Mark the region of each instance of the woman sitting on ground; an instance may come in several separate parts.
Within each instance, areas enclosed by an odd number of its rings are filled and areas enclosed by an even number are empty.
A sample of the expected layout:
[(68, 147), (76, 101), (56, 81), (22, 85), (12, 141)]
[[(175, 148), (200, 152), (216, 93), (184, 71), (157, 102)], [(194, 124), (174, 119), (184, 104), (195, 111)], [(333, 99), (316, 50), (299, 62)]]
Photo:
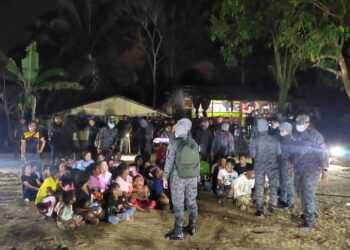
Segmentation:
[(101, 175), (100, 173), (99, 178), (103, 180), (104, 181), (106, 185), (106, 189), (108, 189), (108, 187), (111, 183), (112, 178), (112, 174), (109, 172), (108, 167), (107, 161), (103, 160), (99, 162), (100, 169), (101, 171)]
[(123, 193), (123, 196), (130, 198), (133, 190), (132, 179), (130, 175), (129, 174), (129, 169), (125, 166), (123, 166), (118, 169), (118, 171), (119, 173), (115, 181), (115, 182), (119, 184), (120, 188), (120, 189)]
[(39, 189), (40, 184), (41, 184), (38, 177), (35, 173), (32, 173), (32, 169), (31, 165), (27, 164), (26, 164), (24, 168), (23, 174), (21, 177), (22, 182), (23, 186), (23, 191), (22, 189), (23, 197), (24, 201), (27, 202), (35, 200), (37, 193)]
[(76, 166), (76, 170), (77, 169), (84, 171), (87, 167), (93, 163), (94, 163), (94, 159), (93, 161), (91, 157), (91, 152), (89, 151), (83, 151), (82, 154), (82, 160), (78, 161)]
[(157, 203), (153, 200), (149, 200), (149, 188), (148, 186), (144, 184), (144, 180), (142, 176), (138, 175), (133, 178), (133, 190), (130, 202), (131, 203), (136, 206), (137, 211), (146, 212), (150, 212), (151, 208), (155, 208), (156, 204)]
[(74, 230), (81, 226), (85, 224), (85, 223), (82, 216), (74, 214), (73, 207), (74, 202), (75, 204), (75, 197), (72, 191), (68, 191), (70, 192), (63, 192), (62, 198), (64, 205), (59, 209), (57, 219), (57, 225), (60, 229), (69, 231)]
[(98, 224), (100, 219), (105, 219), (105, 213), (97, 202), (94, 202), (93, 198), (90, 191), (88, 187), (88, 181), (90, 177), (89, 173), (85, 172), (79, 172), (75, 177), (75, 186), (78, 187), (75, 193), (76, 197), (75, 210), (78, 215), (82, 215), (84, 219), (87, 223), (94, 224)]
[(94, 163), (87, 168), (87, 172), (91, 174), (90, 175), (88, 182), (88, 186), (89, 190), (94, 190), (99, 192), (104, 193), (106, 189), (106, 184), (104, 180), (100, 177), (101, 171), (101, 167), (100, 163)]

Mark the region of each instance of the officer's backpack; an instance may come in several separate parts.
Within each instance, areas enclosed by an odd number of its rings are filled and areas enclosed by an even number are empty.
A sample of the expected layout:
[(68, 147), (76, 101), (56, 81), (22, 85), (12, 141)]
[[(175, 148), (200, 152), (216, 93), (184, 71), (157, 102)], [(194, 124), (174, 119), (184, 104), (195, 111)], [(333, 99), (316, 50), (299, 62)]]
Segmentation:
[(178, 175), (180, 179), (184, 179), (198, 177), (200, 173), (199, 147), (195, 141), (191, 138), (183, 139), (185, 138), (179, 138), (179, 143), (175, 152), (175, 164), (177, 169)]

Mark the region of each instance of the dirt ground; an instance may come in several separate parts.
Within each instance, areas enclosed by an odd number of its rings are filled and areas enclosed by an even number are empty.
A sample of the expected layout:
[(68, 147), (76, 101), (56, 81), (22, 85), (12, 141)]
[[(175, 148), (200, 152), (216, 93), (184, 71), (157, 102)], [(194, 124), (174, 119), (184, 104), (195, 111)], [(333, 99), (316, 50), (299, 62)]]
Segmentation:
[(98, 249), (102, 250), (115, 249), (220, 249), (329, 249), (350, 249), (350, 207), (345, 205), (350, 201), (350, 197), (342, 197), (350, 194), (350, 168), (332, 165), (330, 169), (330, 182), (326, 187), (320, 184), (317, 197), (321, 215), (317, 222), (315, 232), (304, 232), (297, 227), (301, 222), (299, 218), (300, 211), (299, 204), (292, 214), (279, 209), (276, 215), (262, 219), (254, 218), (254, 210), (248, 213), (237, 210), (232, 203), (225, 203), (223, 207), (217, 203), (212, 195), (208, 193), (200, 193), (198, 200), (199, 210), (198, 233), (193, 237), (187, 236), (185, 240), (180, 242), (170, 242), (163, 239), (163, 235), (173, 226), (173, 216), (171, 212), (153, 211), (149, 214), (136, 213), (135, 221), (125, 224), (113, 225), (103, 222), (96, 226), (88, 225), (73, 232), (66, 232), (60, 231), (52, 220), (41, 220), (33, 204), (24, 204), (20, 196), (21, 189), (18, 169), (12, 169), (0, 168), (0, 249), (22, 249), (29, 250), (56, 249), (83, 250)]

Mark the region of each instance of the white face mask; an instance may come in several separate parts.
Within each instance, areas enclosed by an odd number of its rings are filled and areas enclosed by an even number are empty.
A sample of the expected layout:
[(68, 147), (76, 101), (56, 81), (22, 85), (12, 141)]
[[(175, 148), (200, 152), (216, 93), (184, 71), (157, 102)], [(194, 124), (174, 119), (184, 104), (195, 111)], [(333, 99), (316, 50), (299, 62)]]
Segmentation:
[(304, 132), (305, 130), (305, 126), (303, 125), (296, 125), (296, 130), (299, 132)]
[(115, 126), (115, 124), (113, 123), (108, 123), (108, 127), (111, 129), (113, 129)]

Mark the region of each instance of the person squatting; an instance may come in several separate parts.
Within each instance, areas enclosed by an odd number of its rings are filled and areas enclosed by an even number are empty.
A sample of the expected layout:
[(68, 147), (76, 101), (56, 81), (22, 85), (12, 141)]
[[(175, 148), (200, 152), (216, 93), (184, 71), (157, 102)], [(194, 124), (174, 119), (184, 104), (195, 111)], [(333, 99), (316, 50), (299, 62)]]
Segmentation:
[[(276, 209), (281, 208), (291, 212), (294, 208), (296, 194), (300, 194), (302, 212), (301, 217), (302, 221), (301, 228), (308, 230), (314, 230), (318, 212), (315, 195), (320, 175), (325, 183), (328, 179), (328, 155), (323, 136), (311, 126), (309, 116), (305, 114), (298, 115), (295, 120), (295, 126), (279, 114), (272, 117), (270, 126), (266, 119), (257, 117), (252, 126), (252, 133), (249, 145), (249, 153), (239, 153), (236, 158), (235, 131), (230, 130), (230, 124), (221, 118), (215, 122), (205, 119), (200, 120), (198, 127), (192, 125), (191, 120), (184, 118), (175, 123), (168, 122), (148, 135), (152, 140), (157, 137), (166, 139), (136, 156), (133, 163), (128, 164), (122, 160), (122, 151), (126, 151), (123, 145), (118, 148), (116, 142), (117, 130), (114, 130), (114, 119), (110, 118), (107, 127), (94, 132), (97, 139), (92, 138), (88, 150), (84, 150), (79, 161), (73, 152), (49, 166), (42, 167), (38, 154), (42, 152), (46, 141), (36, 129), (35, 123), (29, 123), (29, 130), (24, 132), (21, 142), (22, 157), (25, 161), (21, 178), (23, 186), (23, 199), (27, 202), (33, 201), (41, 216), (54, 218), (59, 228), (63, 230), (74, 230), (86, 224), (98, 224), (101, 220), (113, 224), (126, 223), (134, 220), (135, 212), (149, 212), (153, 209), (167, 210), (172, 209), (175, 218), (173, 230), (165, 234), (167, 240), (184, 240), (184, 234), (195, 235), (198, 216), (197, 191), (212, 192), (218, 203), (222, 205), (231, 200), (238, 209), (249, 212), (254, 209), (257, 218), (275, 214)], [(184, 215), (185, 207), (189, 213), (188, 225), (184, 226)], [(143, 120), (139, 123), (143, 128), (150, 126), (152, 122)], [(122, 138), (132, 128), (127, 123)], [(154, 163), (150, 155), (156, 155)]]

